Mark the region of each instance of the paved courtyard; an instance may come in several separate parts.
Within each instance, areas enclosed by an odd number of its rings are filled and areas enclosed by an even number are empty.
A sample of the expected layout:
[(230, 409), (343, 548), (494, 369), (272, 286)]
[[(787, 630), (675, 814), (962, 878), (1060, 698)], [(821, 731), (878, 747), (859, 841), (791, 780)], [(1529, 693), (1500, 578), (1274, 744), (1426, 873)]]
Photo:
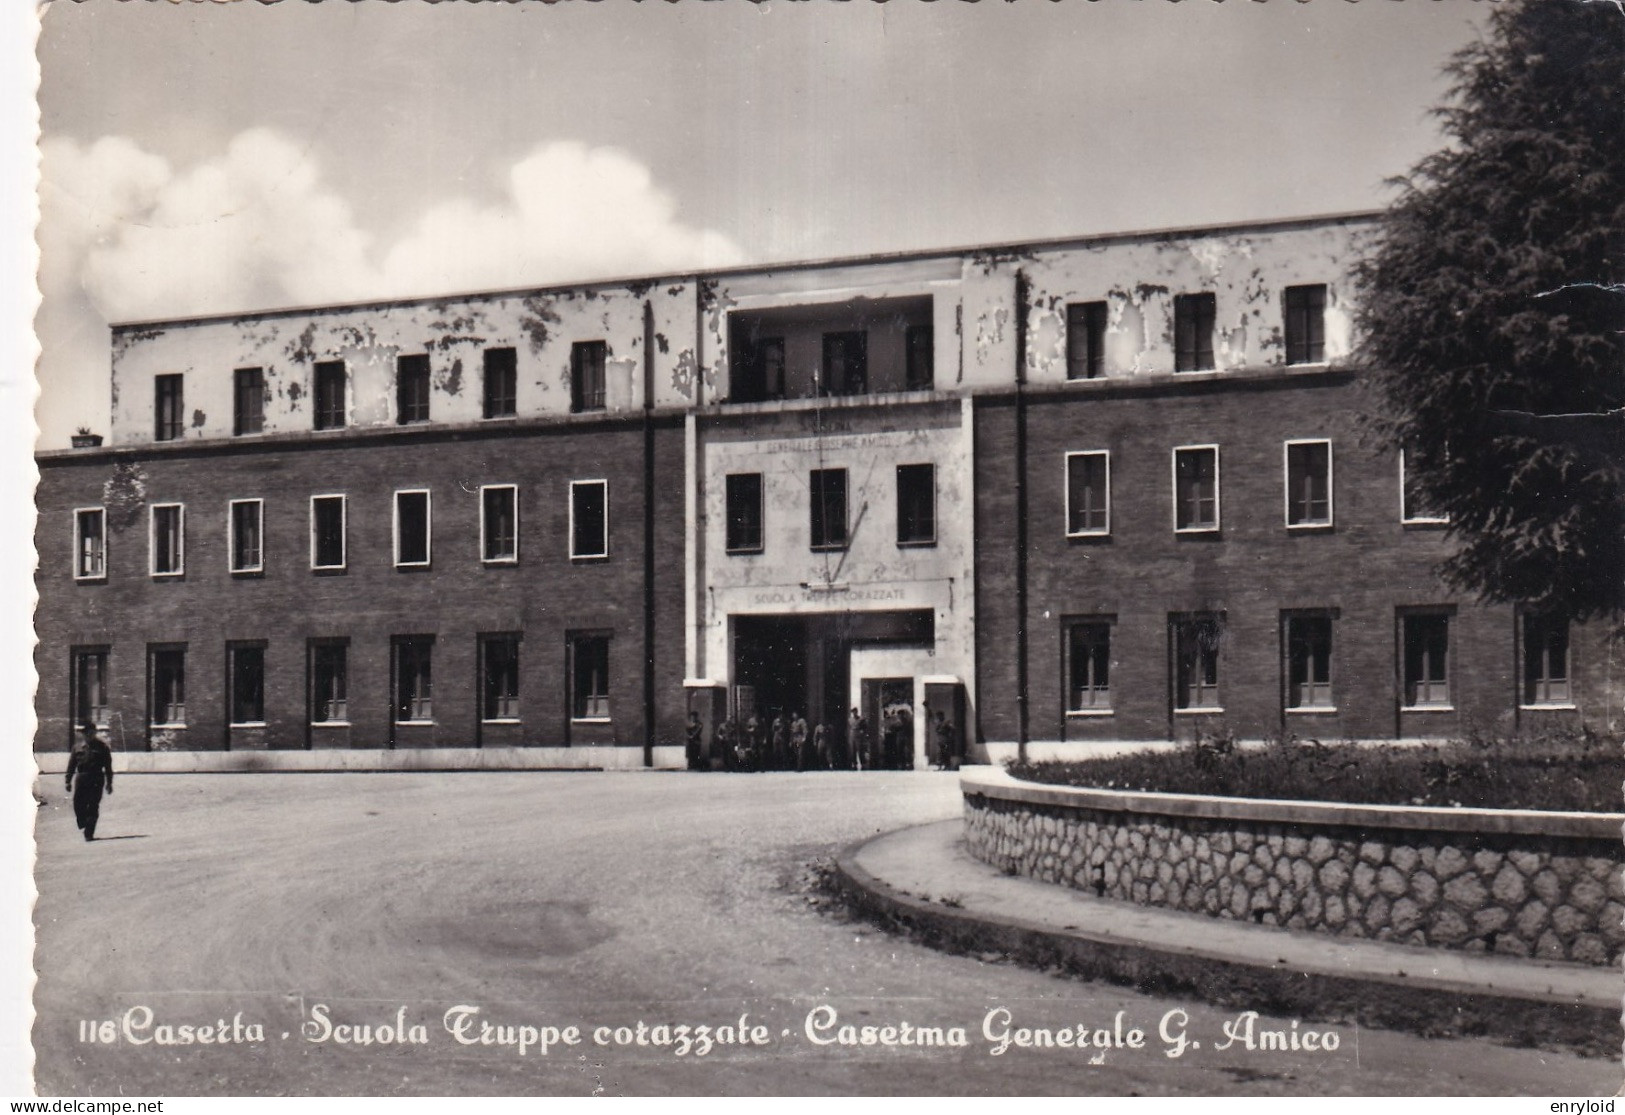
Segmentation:
[[(80, 840), (58, 778), (40, 782), (49, 803), (38, 811), (36, 1088), (44, 1095), (533, 1094), (1613, 1094), (1620, 1069), (1607, 1061), (1469, 1040), (1437, 1040), (1264, 1015), (1254, 1030), (1335, 1032), (1336, 1051), (1244, 1049), (1236, 1012), (929, 950), (820, 908), (807, 883), (806, 863), (875, 832), (957, 816), (960, 802), (953, 774), (841, 773), (729, 776), (676, 773), (155, 775), (120, 777), (94, 844)], [(1022, 1027), (1085, 1038), (1088, 1048), (1024, 1048), (1014, 1042)]]

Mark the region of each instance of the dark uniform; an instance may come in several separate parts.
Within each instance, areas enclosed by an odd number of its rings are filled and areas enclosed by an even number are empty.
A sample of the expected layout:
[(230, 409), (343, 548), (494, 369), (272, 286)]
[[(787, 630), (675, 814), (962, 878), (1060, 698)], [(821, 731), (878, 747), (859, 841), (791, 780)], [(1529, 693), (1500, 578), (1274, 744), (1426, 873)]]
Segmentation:
[(77, 827), (82, 830), (86, 841), (93, 840), (103, 791), (111, 795), (113, 788), (113, 766), (110, 750), (93, 729), (87, 728), (84, 732), (84, 742), (71, 753), (66, 772), (66, 788), (72, 792)]

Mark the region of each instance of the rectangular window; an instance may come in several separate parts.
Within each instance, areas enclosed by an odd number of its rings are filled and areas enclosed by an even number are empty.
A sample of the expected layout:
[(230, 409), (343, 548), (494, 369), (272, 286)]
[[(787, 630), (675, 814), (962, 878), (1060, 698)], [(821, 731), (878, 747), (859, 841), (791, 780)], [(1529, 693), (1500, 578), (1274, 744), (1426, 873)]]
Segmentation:
[(1072, 303), (1067, 306), (1067, 379), (1072, 380), (1100, 378), (1104, 373), (1105, 341), (1109, 308), (1104, 300), (1083, 303)]
[(761, 473), (729, 474), (726, 478), (726, 550), (731, 553), (743, 553), (760, 552), (763, 547), (763, 494)]
[(1174, 622), (1175, 645), (1175, 708), (1189, 711), (1217, 711), (1221, 709), (1219, 689), (1220, 656), (1223, 628), (1221, 617), (1213, 614), (1202, 614), (1178, 619)]
[(183, 416), (184, 404), (183, 376), (178, 374), (168, 374), (155, 376), (155, 441), (175, 440), (182, 436), (184, 420)]
[(431, 523), (430, 492), (423, 490), (397, 491), (394, 495), (394, 564), (398, 567), (420, 567), (430, 565), (430, 547)]
[(1188, 446), (1175, 448), (1173, 456), (1174, 481), (1175, 529), (1182, 532), (1213, 531), (1219, 529), (1218, 446)]
[(76, 728), (88, 724), (106, 728), (110, 723), (107, 682), (108, 654), (107, 649), (98, 648), (71, 651), (70, 683), (72, 687), (71, 704), (72, 725)]
[(1176, 372), (1212, 370), (1215, 366), (1213, 340), (1216, 311), (1216, 297), (1213, 292), (1177, 295), (1175, 299)]
[(230, 703), (230, 723), (234, 726), (265, 724), (264, 705), (264, 643), (249, 644), (227, 644)]
[(1402, 524), (1446, 524), (1449, 516), (1433, 507), (1419, 485), (1412, 465), (1417, 459), (1413, 452), (1402, 449), (1399, 456)]
[(348, 723), (347, 686), (347, 641), (314, 641), (309, 646), (310, 694), (311, 723), (320, 724)]
[(1108, 451), (1069, 452), (1066, 456), (1066, 480), (1067, 536), (1104, 535), (1110, 532), (1110, 464)]
[(847, 497), (847, 473), (845, 469), (812, 470), (809, 475), (811, 548), (815, 550), (836, 550), (845, 548), (848, 540)]
[(571, 684), (571, 717), (576, 720), (606, 720), (610, 718), (609, 692), (609, 652), (610, 638), (606, 635), (573, 635), (569, 641)]
[(607, 345), (603, 341), (575, 342), (571, 352), (572, 390), (571, 411), (575, 413), (605, 409), (606, 404), (605, 389), (605, 374), (607, 355)]
[(263, 568), (262, 533), (263, 507), (261, 499), (230, 501), (228, 513), (228, 547), (231, 573), (261, 572)]
[(320, 430), (344, 428), (347, 424), (346, 365), (342, 360), (316, 363), (314, 369), (314, 428)]
[(1068, 712), (1083, 714), (1105, 712), (1111, 709), (1110, 671), (1111, 665), (1111, 625), (1109, 621), (1091, 620), (1071, 623), (1066, 629)]
[(181, 575), (184, 571), (184, 506), (179, 504), (154, 504), (150, 511), (151, 574), (155, 577)]
[(828, 395), (860, 395), (867, 392), (867, 334), (862, 331), (823, 333), (822, 393)]
[(318, 570), (344, 569), (346, 563), (346, 498), (342, 495), (323, 495), (311, 497), (311, 568)]
[(905, 386), (907, 390), (931, 390), (934, 384), (934, 339), (933, 326), (929, 324), (908, 325), (905, 334)]
[(570, 555), (572, 559), (587, 559), (608, 557), (607, 480), (584, 480), (570, 482)]
[(516, 349), (509, 347), (485, 349), (484, 355), (483, 416), (487, 419), (515, 416), (517, 393), (517, 366)]
[(103, 579), (106, 575), (106, 516), (104, 507), (76, 509), (74, 513), (74, 575), (76, 579), (84, 580)]
[(1321, 364), (1325, 359), (1325, 313), (1327, 288), (1324, 284), (1289, 287), (1285, 292), (1285, 331), (1287, 364)]
[(517, 634), (488, 635), (481, 640), (481, 663), (483, 699), (482, 718), (486, 721), (511, 721), (519, 719), (519, 646), (520, 638)]
[(934, 545), (936, 541), (935, 526), (936, 495), (934, 464), (897, 465), (897, 544), (901, 546), (912, 545)]
[(1571, 701), (1569, 658), (1569, 625), (1566, 619), (1525, 613), (1522, 617), (1523, 633), (1523, 681), (1522, 704), (1526, 706), (1569, 705)]
[(1322, 440), (1312, 441), (1290, 441), (1285, 443), (1285, 503), (1286, 525), (1292, 527), (1328, 526), (1332, 524), (1332, 473), (1331, 442)]
[(1284, 620), (1287, 663), (1287, 708), (1299, 710), (1331, 710), (1334, 706), (1331, 684), (1332, 618), (1328, 615), (1287, 615)]
[(153, 727), (182, 727), (187, 721), (185, 692), (186, 670), (186, 649), (182, 647), (149, 647), (149, 724)]
[(394, 713), (396, 723), (433, 721), (431, 665), (434, 636), (403, 636), (392, 639), (395, 690)]
[(481, 528), (481, 546), (482, 560), (487, 563), (515, 563), (518, 559), (518, 489), (512, 485), (493, 485), (480, 488), (482, 509)]
[(262, 367), (238, 368), (234, 373), (234, 435), (239, 436), (263, 432), (264, 423), (264, 376)]
[(404, 424), (430, 421), (430, 367), (428, 354), (398, 356), (396, 389), (397, 401), (397, 423)]
[(1423, 613), (1402, 615), (1404, 703), (1407, 708), (1448, 708), (1450, 704), (1449, 683), (1449, 614)]

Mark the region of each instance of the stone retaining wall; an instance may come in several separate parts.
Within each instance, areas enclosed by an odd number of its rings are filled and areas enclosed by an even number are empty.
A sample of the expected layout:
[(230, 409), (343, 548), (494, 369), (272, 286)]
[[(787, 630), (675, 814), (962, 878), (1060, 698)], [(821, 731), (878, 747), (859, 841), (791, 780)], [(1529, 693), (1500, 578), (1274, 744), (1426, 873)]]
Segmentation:
[(1625, 943), (1625, 904), (1620, 815), (1521, 811), (1388, 808), (1076, 789), (1019, 782), (998, 770), (963, 772), (966, 844), (971, 854), (1003, 870), (1069, 886), (1106, 898), (1331, 934), (1599, 965), (1618, 963)]

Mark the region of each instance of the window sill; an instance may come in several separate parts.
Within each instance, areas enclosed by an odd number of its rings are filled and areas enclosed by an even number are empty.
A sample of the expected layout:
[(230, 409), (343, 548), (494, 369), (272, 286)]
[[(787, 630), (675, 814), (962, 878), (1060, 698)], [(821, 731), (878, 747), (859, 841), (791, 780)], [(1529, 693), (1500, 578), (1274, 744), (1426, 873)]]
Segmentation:
[(183, 570), (178, 572), (156, 573), (149, 574), (152, 580), (183, 580), (185, 575)]
[(147, 726), (152, 730), (172, 730), (185, 729), (188, 725), (185, 723), (154, 723)]
[(395, 562), (394, 569), (402, 571), (423, 571), (428, 570), (432, 567), (430, 562), (411, 562), (407, 563), (399, 562)]
[(1296, 523), (1289, 523), (1285, 524), (1287, 531), (1297, 533), (1329, 533), (1333, 531), (1335, 524), (1331, 521), (1307, 521)]
[(393, 722), (397, 726), (432, 726), (437, 722), (432, 719), (415, 719), (413, 720), (398, 720)]
[(752, 547), (725, 547), (725, 553), (730, 556), (747, 556), (760, 555), (765, 552), (765, 548), (760, 545)]
[(1197, 707), (1176, 708), (1174, 712), (1176, 716), (1183, 715), (1211, 715), (1224, 713), (1225, 709), (1221, 706), (1201, 706)]
[(1577, 711), (1578, 707), (1575, 703), (1560, 703), (1555, 702), (1551, 703), (1520, 704), (1518, 707), (1520, 711)]
[(107, 574), (103, 573), (102, 574), (84, 575), (75, 575), (74, 578), (75, 583), (84, 584), (95, 584), (106, 583), (108, 579)]
[(490, 558), (482, 558), (482, 565), (498, 567), (511, 567), (516, 566), (520, 563), (516, 555), (512, 557)]
[(1415, 705), (1401, 706), (1401, 713), (1453, 713), (1457, 710), (1450, 704), (1430, 704), (1428, 705)]
[(264, 567), (252, 567), (254, 568), (233, 569), (229, 571), (232, 576), (238, 578), (255, 578), (263, 576), (264, 572)]
[(1115, 715), (1115, 710), (1111, 708), (1087, 708), (1085, 709), (1068, 709), (1066, 715), (1070, 718), (1091, 718), (1110, 717)]
[(237, 729), (241, 728), (250, 729), (263, 729), (268, 727), (268, 723), (263, 721), (245, 722), (231, 722), (228, 726), (232, 729)]
[(608, 562), (610, 556), (606, 552), (601, 554), (579, 555), (572, 554), (570, 558), (572, 563), (585, 564), (603, 563)]
[(351, 722), (347, 720), (337, 721), (332, 720), (328, 721), (316, 721), (309, 723), (312, 728), (347, 728), (351, 727)]
[(1339, 709), (1335, 706), (1288, 706), (1285, 711), (1290, 715), (1319, 714), (1319, 715), (1336, 714)]
[(522, 723), (522, 718), (515, 717), (511, 718), (494, 718), (482, 719), (481, 723), (487, 725), (518, 725)]
[(912, 549), (935, 548), (938, 544), (936, 538), (925, 540), (898, 540), (896, 544), (899, 549)]
[(1173, 530), (1176, 535), (1187, 536), (1218, 535), (1222, 529), (1217, 525), (1212, 526), (1190, 527), (1177, 527)]
[(315, 566), (311, 567), (311, 573), (318, 575), (324, 575), (328, 576), (345, 574), (347, 571), (347, 565), (339, 565), (335, 566)]
[(1080, 541), (1110, 539), (1110, 528), (1101, 530), (1090, 530), (1066, 533), (1065, 537), (1069, 540)]
[(492, 422), (507, 421), (512, 421), (517, 419), (517, 413), (507, 413), (503, 414), (484, 415), (482, 421)]
[(1329, 369), (1330, 362), (1325, 359), (1317, 361), (1288, 362), (1283, 366), (1291, 370), (1316, 371)]
[(814, 545), (809, 547), (810, 552), (819, 553), (837, 553), (846, 551), (848, 547), (844, 542), (840, 544)]
[(571, 717), (571, 724), (607, 724), (612, 723), (612, 717)]
[(1405, 529), (1434, 530), (1443, 529), (1449, 526), (1450, 520), (1442, 518), (1419, 518), (1417, 519), (1402, 519), (1401, 524)]

